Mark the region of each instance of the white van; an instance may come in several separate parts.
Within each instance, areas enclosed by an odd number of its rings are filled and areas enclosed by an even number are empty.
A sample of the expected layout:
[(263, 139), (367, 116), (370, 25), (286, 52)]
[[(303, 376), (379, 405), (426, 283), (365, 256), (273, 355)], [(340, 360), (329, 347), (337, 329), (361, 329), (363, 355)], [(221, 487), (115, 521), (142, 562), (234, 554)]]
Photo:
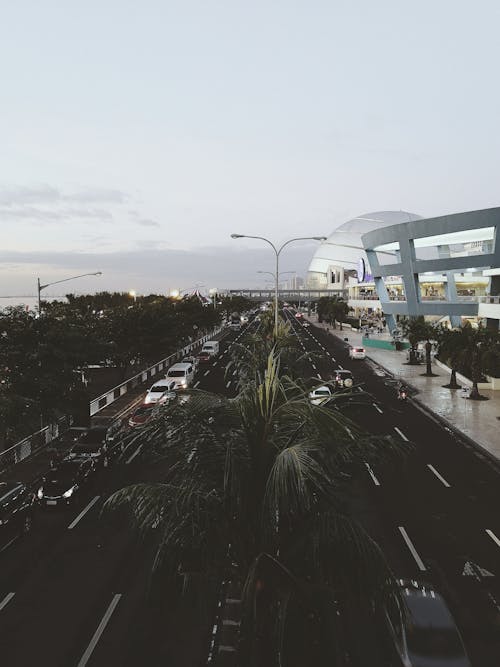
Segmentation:
[(175, 364), (168, 369), (166, 376), (167, 380), (174, 380), (176, 389), (185, 389), (189, 387), (193, 380), (194, 376), (194, 367), (192, 363), (181, 363), (183, 362)]
[(176, 385), (174, 379), (163, 379), (154, 383), (148, 391), (144, 400), (144, 404), (150, 404), (163, 403), (172, 398), (175, 398), (175, 393)]
[(219, 342), (217, 341), (207, 341), (203, 346), (201, 351), (204, 352), (208, 352), (212, 357), (217, 355), (219, 352)]

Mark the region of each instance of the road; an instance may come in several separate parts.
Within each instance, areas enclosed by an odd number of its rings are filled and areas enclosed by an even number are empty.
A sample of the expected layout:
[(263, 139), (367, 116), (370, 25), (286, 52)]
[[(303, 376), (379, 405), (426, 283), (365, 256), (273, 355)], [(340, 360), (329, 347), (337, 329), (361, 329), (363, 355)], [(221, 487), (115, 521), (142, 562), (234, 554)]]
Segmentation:
[(364, 475), (353, 479), (353, 507), (357, 517), (382, 548), (395, 575), (431, 582), (445, 595), (460, 628), (473, 663), (479, 667), (494, 667), (500, 665), (500, 514), (500, 476), (498, 471), (473, 450), (457, 440), (453, 434), (417, 409), (411, 400), (404, 404), (397, 400), (397, 393), (389, 377), (368, 361), (350, 360), (347, 346), (343, 341), (314, 326), (306, 328), (289, 313), (288, 317), (305, 353), (311, 354), (311, 377), (327, 379), (337, 367), (353, 371), (356, 386), (374, 397), (367, 405), (350, 410), (347, 414), (372, 434), (386, 434), (411, 441), (415, 448), (403, 467), (367, 466)]
[[(202, 665), (208, 642), (206, 619), (187, 608), (173, 610), (167, 599), (150, 602), (146, 595), (151, 554), (147, 549), (139, 549), (127, 533), (99, 518), (102, 504), (112, 491), (135, 481), (155, 480), (155, 473), (134, 450), (124, 462), (102, 471), (76, 507), (66, 510), (38, 511), (32, 534), (0, 554), (0, 653), (3, 665), (51, 667), (98, 667), (171, 664), (177, 667)], [(352, 370), (357, 384), (374, 398), (365, 406), (351, 410), (351, 417), (372, 433), (389, 433), (395, 438), (408, 438), (416, 446), (404, 467), (370, 466), (352, 478), (352, 505), (357, 517), (381, 546), (397, 576), (428, 580), (443, 592), (457, 620), (473, 662), (478, 667), (497, 667), (500, 663), (500, 584), (500, 519), (498, 515), (500, 489), (498, 472), (442, 427), (417, 410), (410, 400), (405, 406), (398, 402), (390, 379), (366, 361), (350, 361), (344, 343), (316, 327), (305, 328), (291, 314), (286, 312), (303, 351), (310, 356), (310, 375), (319, 382), (341, 366)], [(235, 375), (226, 373), (230, 345), (240, 344), (245, 333), (228, 333), (221, 342), (221, 352), (215, 361), (199, 369), (194, 387), (233, 396), (237, 391)]]

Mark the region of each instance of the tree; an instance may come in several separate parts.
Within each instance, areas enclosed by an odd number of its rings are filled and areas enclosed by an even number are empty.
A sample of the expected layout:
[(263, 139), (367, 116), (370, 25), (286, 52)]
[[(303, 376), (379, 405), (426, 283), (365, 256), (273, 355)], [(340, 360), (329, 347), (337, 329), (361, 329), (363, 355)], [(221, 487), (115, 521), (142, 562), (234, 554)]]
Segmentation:
[(455, 368), (461, 371), (472, 380), (472, 388), (469, 398), (473, 400), (487, 400), (487, 398), (479, 393), (478, 384), (481, 380), (484, 372), (495, 372), (499, 365), (500, 357), (500, 338), (499, 333), (480, 326), (474, 329), (468, 322), (464, 326), (448, 333), (443, 333), (440, 345), (440, 357), (452, 367), (452, 373)]
[(426, 364), (426, 373), (422, 375), (433, 377), (435, 375), (432, 371), (432, 361), (431, 357), (432, 345), (431, 341), (436, 339), (436, 327), (432, 324), (426, 321), (423, 316), (405, 318), (401, 323), (403, 334), (407, 336), (410, 343), (410, 355), (409, 364), (418, 364), (417, 351), (418, 342), (425, 340)]
[[(348, 479), (351, 466), (386, 456), (400, 456), (402, 445), (389, 438), (369, 437), (339, 410), (311, 405), (304, 387), (281, 372), (281, 356), (274, 344), (262, 367), (248, 373), (248, 381), (234, 400), (193, 390), (187, 403), (167, 407), (136, 436), (155, 460), (155, 470), (163, 469), (162, 480), (155, 484), (137, 484), (114, 493), (105, 505), (106, 512), (125, 512), (131, 526), (142, 536), (154, 537), (157, 546), (155, 564), (156, 579), (173, 591), (180, 571), (187, 578), (197, 573), (199, 581), (221, 580), (231, 567), (234, 577), (246, 582), (245, 595), (249, 609), (257, 609), (252, 602), (260, 589), (257, 564), (265, 557), (290, 572), (302, 591), (308, 591), (311, 604), (317, 601), (319, 615), (324, 607), (323, 597), (312, 595), (316, 587), (330, 591), (329, 599), (341, 600), (346, 607), (359, 605), (370, 608), (371, 602), (386, 595), (391, 575), (379, 548), (347, 511)], [(266, 630), (255, 611), (244, 626), (249, 634), (244, 660), (247, 665), (259, 665), (262, 643), (257, 640), (256, 629)], [(283, 599), (280, 614), (288, 613)]]

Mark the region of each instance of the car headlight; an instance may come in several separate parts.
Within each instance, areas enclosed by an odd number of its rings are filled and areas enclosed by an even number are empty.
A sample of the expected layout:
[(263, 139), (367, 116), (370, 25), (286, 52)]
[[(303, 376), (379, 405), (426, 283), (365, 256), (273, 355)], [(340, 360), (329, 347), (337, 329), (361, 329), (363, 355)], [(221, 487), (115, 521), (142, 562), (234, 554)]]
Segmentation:
[(37, 496), (40, 501), (43, 497), (43, 487), (40, 487), (37, 493)]
[(69, 489), (63, 494), (63, 498), (70, 498), (72, 495), (76, 487), (77, 486), (74, 486)]

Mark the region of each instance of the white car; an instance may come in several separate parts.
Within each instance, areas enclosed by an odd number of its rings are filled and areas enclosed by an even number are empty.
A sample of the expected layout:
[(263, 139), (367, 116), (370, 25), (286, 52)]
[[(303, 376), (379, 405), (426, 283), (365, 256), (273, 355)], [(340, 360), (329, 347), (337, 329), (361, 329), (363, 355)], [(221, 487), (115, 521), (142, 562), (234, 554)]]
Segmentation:
[(176, 384), (174, 380), (170, 379), (163, 379), (153, 384), (148, 391), (144, 400), (144, 404), (148, 404), (163, 403), (173, 398), (176, 396), (175, 392)]
[(320, 405), (328, 400), (332, 396), (332, 392), (330, 388), (326, 386), (321, 386), (314, 389), (309, 393), (309, 398), (312, 404), (316, 405)]
[(355, 346), (357, 347), (350, 347), (349, 350), (349, 357), (352, 359), (365, 359), (366, 355), (365, 348)]
[(176, 363), (168, 369), (166, 376), (167, 380), (173, 380), (175, 384), (175, 389), (187, 389), (193, 381), (194, 375), (194, 368), (192, 363)]

